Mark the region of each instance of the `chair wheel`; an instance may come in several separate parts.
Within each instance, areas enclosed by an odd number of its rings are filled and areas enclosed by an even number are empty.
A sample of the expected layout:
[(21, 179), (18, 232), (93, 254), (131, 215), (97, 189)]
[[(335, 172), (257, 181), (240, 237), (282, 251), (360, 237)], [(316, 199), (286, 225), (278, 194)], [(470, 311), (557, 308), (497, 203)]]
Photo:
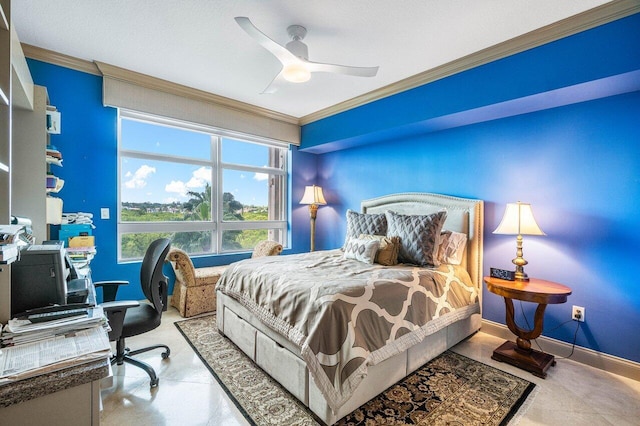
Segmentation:
[(153, 388), (157, 387), (159, 383), (159, 378), (154, 379), (156, 380), (151, 380), (150, 383), (150, 387)]
[(168, 349), (166, 352), (162, 352), (161, 355), (162, 359), (166, 359), (169, 358), (170, 354), (170, 352)]

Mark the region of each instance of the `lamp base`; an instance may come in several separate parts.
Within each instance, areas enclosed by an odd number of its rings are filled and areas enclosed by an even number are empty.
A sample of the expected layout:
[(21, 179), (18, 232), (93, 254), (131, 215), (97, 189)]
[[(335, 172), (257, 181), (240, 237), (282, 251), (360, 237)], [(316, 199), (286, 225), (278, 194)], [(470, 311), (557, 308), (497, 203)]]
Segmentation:
[(515, 281), (528, 281), (530, 280), (527, 274), (523, 272), (520, 272), (516, 271), (515, 276)]

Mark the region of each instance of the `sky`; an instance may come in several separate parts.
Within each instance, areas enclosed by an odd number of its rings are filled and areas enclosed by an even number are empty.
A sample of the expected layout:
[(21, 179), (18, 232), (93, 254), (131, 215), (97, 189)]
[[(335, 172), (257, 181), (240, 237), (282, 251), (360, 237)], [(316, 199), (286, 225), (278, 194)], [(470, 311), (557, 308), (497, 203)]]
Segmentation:
[[(187, 195), (188, 191), (200, 192), (204, 190), (206, 183), (211, 183), (211, 167), (184, 163), (127, 157), (122, 156), (120, 166), (121, 202), (150, 202), (167, 203), (188, 201), (191, 197)], [(211, 157), (211, 138), (208, 134), (121, 118), (121, 149), (149, 152), (174, 157), (186, 158), (209, 161)], [(223, 191), (232, 193), (237, 200), (246, 205), (266, 206), (268, 202), (268, 174), (226, 169), (223, 172)], [(268, 160), (268, 147), (225, 138), (222, 142), (222, 162), (260, 167), (266, 167)]]

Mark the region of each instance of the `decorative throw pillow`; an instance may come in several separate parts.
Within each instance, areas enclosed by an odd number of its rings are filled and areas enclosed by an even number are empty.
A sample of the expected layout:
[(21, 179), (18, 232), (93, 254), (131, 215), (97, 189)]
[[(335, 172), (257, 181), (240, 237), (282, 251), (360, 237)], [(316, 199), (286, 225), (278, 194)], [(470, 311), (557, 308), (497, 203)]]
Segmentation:
[(380, 245), (375, 258), (376, 263), (387, 266), (392, 266), (398, 264), (398, 254), (400, 246), (400, 239), (397, 237), (389, 237), (378, 235), (360, 234), (358, 238), (362, 240), (374, 240), (379, 241)]
[(350, 238), (357, 238), (361, 234), (385, 235), (387, 230), (387, 220), (384, 213), (378, 214), (364, 214), (353, 211), (349, 209), (346, 213), (347, 221), (347, 230), (345, 240), (345, 246)]
[(448, 230), (441, 233), (438, 254), (438, 261), (441, 263), (445, 263), (457, 265), (460, 265), (464, 256), (467, 240), (467, 236), (466, 234)]
[(387, 236), (396, 236), (400, 238), (401, 244), (399, 252), (398, 260), (403, 263), (408, 263), (423, 266), (439, 266), (437, 255), (441, 230), (446, 218), (446, 211), (439, 212), (428, 215), (403, 215), (387, 210), (386, 214), (388, 226), (387, 232)]
[(355, 238), (350, 238), (347, 242), (344, 248), (344, 252), (343, 257), (347, 259), (353, 259), (370, 264), (373, 264), (380, 244), (380, 242), (376, 240), (367, 240)]

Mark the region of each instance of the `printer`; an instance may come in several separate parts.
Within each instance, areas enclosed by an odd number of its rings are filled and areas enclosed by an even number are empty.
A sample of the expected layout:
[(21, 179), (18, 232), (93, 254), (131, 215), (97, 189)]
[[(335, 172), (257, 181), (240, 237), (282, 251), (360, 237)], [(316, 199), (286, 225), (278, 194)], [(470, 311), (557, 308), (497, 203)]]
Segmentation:
[(12, 264), (11, 281), (11, 317), (28, 310), (53, 305), (63, 305), (71, 303), (82, 303), (86, 302), (89, 284), (87, 279), (78, 277), (76, 270), (66, 254), (63, 241), (51, 241), (44, 244), (27, 246), (21, 250), (19, 260)]

